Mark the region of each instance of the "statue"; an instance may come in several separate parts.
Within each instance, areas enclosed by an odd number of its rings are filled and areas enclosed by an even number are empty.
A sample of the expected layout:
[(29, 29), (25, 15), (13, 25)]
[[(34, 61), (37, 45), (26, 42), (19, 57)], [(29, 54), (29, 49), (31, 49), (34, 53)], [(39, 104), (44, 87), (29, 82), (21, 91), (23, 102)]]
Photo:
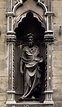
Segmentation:
[[(20, 58), (20, 71), (22, 74), (24, 78), (24, 93), (20, 98), (22, 99), (29, 98), (29, 95), (34, 91), (38, 84), (40, 84), (40, 80), (41, 74), (40, 76), (41, 71), (38, 64), (43, 62), (43, 58), (41, 57), (40, 59), (39, 54), (39, 50), (38, 46), (34, 45), (34, 35), (32, 33), (28, 33), (30, 34), (27, 34), (28, 41), (28, 45), (27, 45), (22, 48), (22, 54)], [(34, 98), (36, 97), (32, 96), (30, 97)]]

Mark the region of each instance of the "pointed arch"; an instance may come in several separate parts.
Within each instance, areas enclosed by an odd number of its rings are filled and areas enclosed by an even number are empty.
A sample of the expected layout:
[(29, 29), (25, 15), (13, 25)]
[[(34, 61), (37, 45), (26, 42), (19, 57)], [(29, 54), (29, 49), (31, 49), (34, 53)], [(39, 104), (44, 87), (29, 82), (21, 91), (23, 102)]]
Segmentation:
[[(30, 33), (30, 32), (33, 33), (35, 35), (35, 37), (37, 40), (40, 40), (41, 39), (41, 42), (44, 37), (44, 33), (46, 29), (46, 23), (45, 20), (40, 15), (38, 15), (39, 14), (30, 10), (30, 11), (28, 11), (24, 13), (18, 17), (19, 18), (18, 20), (16, 19), (15, 23), (16, 22), (16, 25), (14, 25), (15, 26), (14, 28), (14, 30), (16, 33), (17, 40), (20, 40), (25, 38), (26, 41), (26, 35), (27, 35), (27, 33)], [(17, 25), (17, 26), (16, 25)], [(36, 32), (36, 33), (35, 33)]]
[[(45, 4), (39, 1), (36, 2), (37, 4), (38, 5), (42, 8), (45, 13), (47, 12), (47, 8)], [(23, 4), (23, 2), (18, 2), (15, 6), (14, 4), (13, 11), (14, 15), (15, 13), (19, 7), (21, 7)]]
[(46, 30), (46, 26), (47, 27), (45, 19), (39, 15), (39, 14), (34, 11), (30, 10), (29, 10), (27, 11), (26, 11), (15, 18), (13, 26), (14, 26), (14, 30), (15, 29), (17, 28), (19, 23), (22, 22), (23, 18), (25, 18), (27, 14), (27, 13), (31, 12), (33, 15), (33, 17), (37, 18), (40, 23), (41, 23), (43, 28)]

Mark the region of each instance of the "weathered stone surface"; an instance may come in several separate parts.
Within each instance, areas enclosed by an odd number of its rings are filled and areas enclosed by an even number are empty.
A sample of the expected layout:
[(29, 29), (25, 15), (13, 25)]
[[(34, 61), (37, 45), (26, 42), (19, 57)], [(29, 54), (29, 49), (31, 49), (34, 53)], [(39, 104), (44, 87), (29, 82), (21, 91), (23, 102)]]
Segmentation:
[(6, 101), (6, 93), (0, 93), (0, 103), (2, 101)]
[(52, 107), (62, 107), (62, 101), (59, 101), (55, 102), (54, 106)]
[(8, 78), (3, 76), (4, 77), (0, 77), (0, 93), (6, 93), (7, 90)]
[(5, 42), (6, 30), (6, 19), (5, 15), (6, 11), (6, 1), (4, 0), (0, 0), (0, 107), (7, 107), (6, 104), (6, 100), (7, 94), (6, 96), (7, 86), (8, 81), (7, 74), (7, 68), (5, 64), (6, 63), (5, 58), (6, 53), (5, 52), (5, 48), (6, 50), (5, 46)]
[(7, 107), (6, 102), (7, 101), (0, 101), (0, 107)]
[(29, 103), (25, 104), (19, 104), (21, 103), (14, 105), (7, 106), (10, 107), (52, 107), (52, 105), (48, 105), (38, 104), (27, 104)]

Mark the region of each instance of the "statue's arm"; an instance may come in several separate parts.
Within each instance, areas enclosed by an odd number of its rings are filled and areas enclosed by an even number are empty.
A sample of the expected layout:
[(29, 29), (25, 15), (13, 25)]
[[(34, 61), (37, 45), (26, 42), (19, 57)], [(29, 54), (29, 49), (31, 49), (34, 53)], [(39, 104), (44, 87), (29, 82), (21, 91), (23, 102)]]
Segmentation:
[(39, 48), (36, 46), (35, 56), (34, 54), (35, 58), (33, 59), (39, 63), (42, 63), (43, 61), (43, 57), (40, 57), (40, 55)]
[(26, 63), (27, 63), (31, 61), (31, 59), (27, 59), (24, 57), (22, 57), (22, 61)]

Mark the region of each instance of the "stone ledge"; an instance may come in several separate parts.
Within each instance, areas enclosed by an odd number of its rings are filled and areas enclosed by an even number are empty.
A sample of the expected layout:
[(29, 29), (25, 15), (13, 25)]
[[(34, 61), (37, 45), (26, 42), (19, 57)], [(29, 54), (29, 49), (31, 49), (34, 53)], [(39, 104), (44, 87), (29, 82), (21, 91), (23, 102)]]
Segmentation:
[(13, 104), (7, 104), (11, 106), (9, 107), (14, 107), (12, 106), (17, 107), (52, 107), (54, 105), (50, 104), (47, 104), (41, 103), (37, 101), (28, 101), (30, 102), (26, 101), (22, 101), (24, 102)]
[(17, 105), (14, 107), (53, 107), (51, 105), (47, 106), (49, 105), (36, 105), (38, 104), (34, 105), (35, 104), (31, 105), (26, 104), (28, 105), (23, 104), (25, 105)]

